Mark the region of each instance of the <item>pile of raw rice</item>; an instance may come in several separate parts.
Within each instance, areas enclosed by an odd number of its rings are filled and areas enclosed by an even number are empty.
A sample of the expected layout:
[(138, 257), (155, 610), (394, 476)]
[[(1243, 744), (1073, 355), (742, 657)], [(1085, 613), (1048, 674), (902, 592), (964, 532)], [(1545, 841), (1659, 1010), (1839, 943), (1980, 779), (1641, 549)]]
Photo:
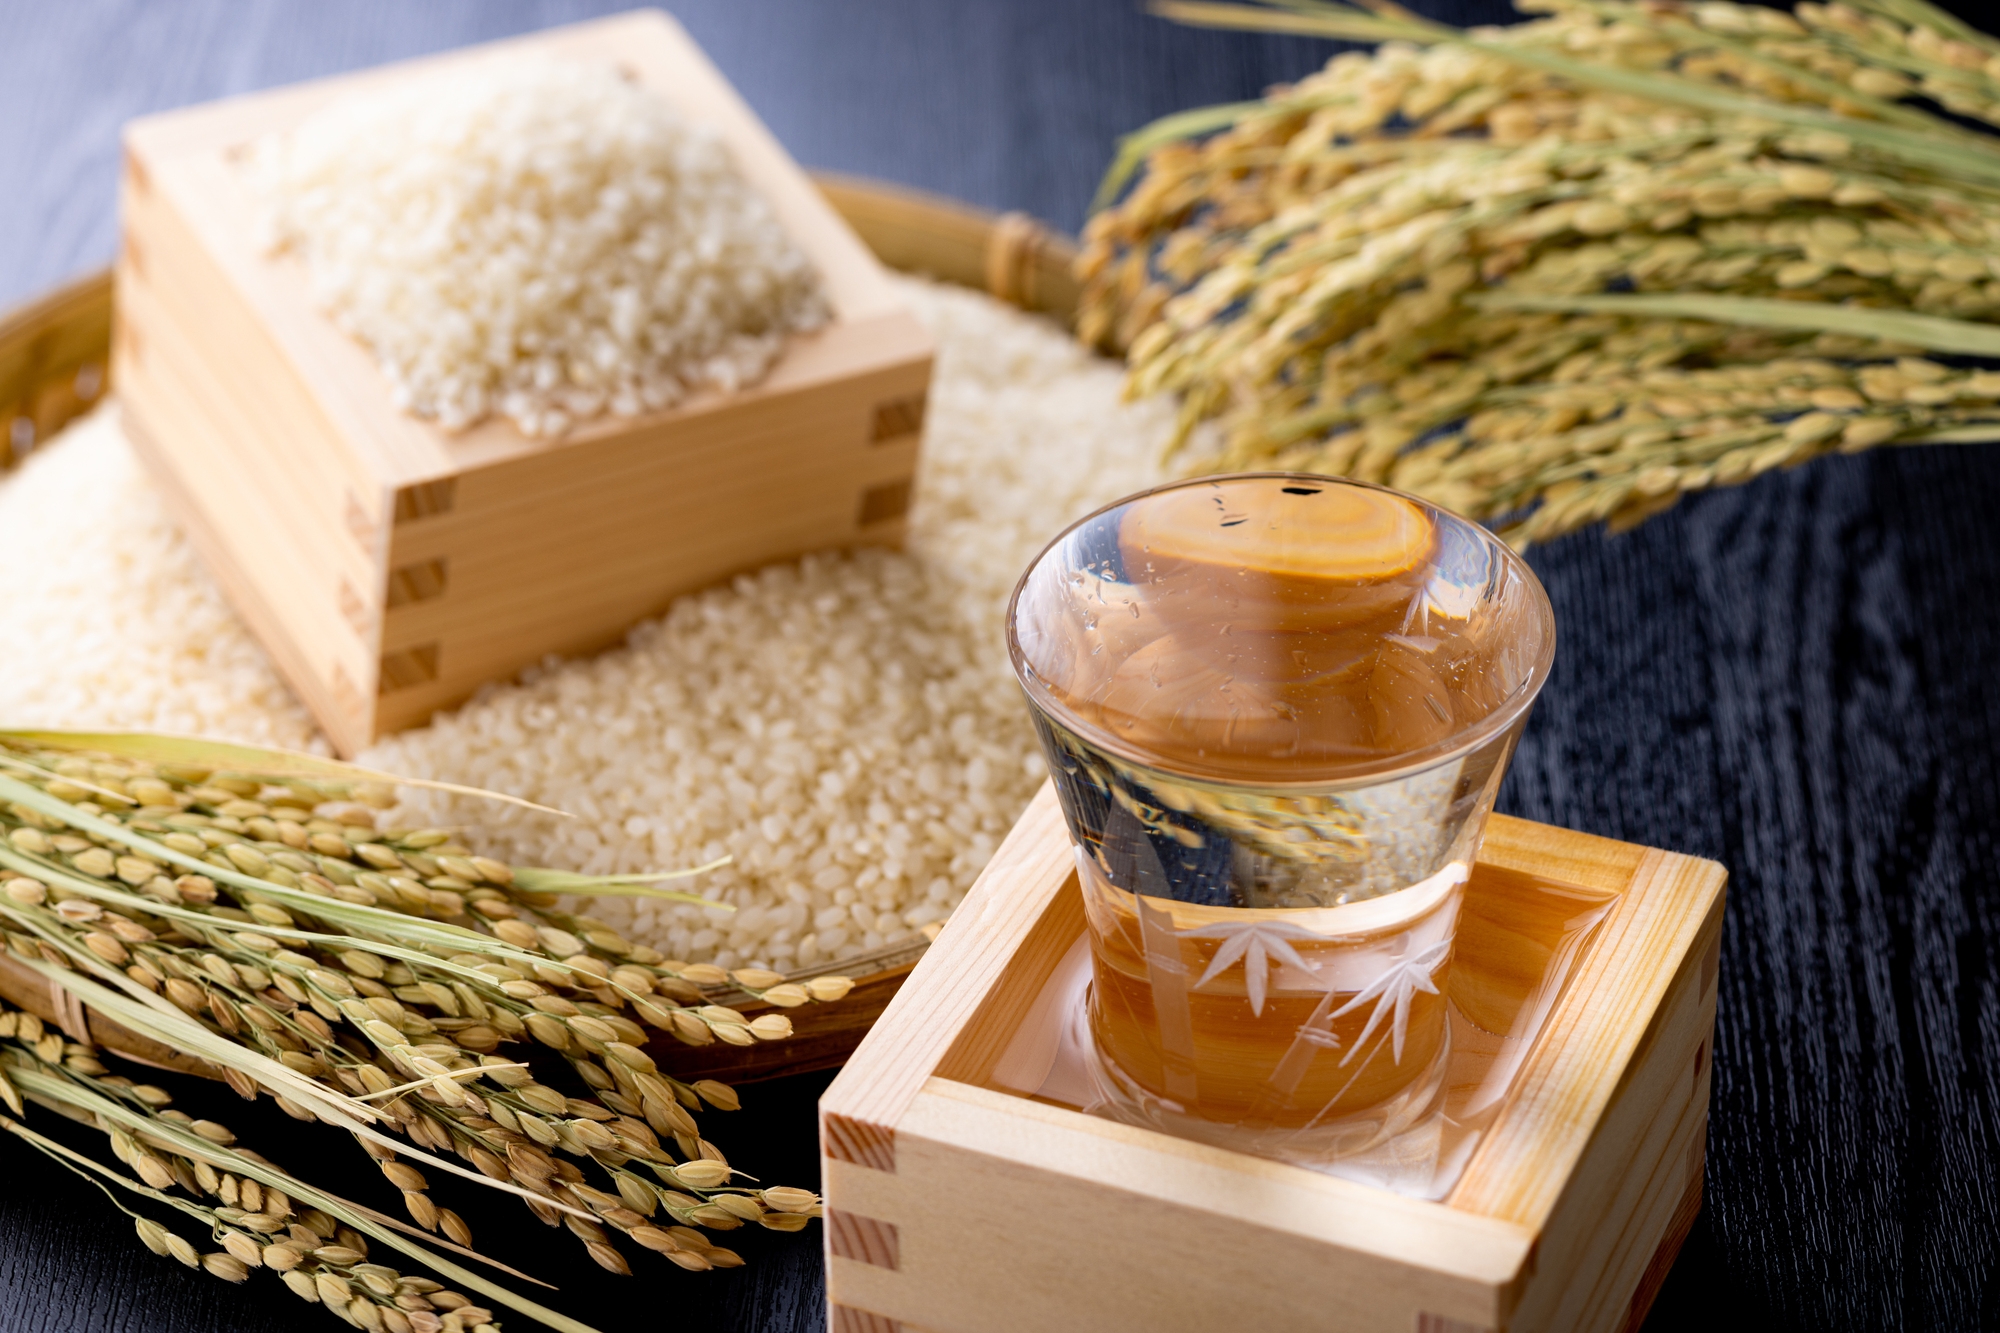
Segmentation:
[[(915, 938), (961, 897), (1040, 781), (1042, 768), (1002, 646), (1003, 604), (1025, 563), (1073, 516), (1159, 479), (1157, 455), (1173, 424), (1167, 404), (1120, 405), (1120, 367), (1085, 354), (1057, 328), (970, 293), (908, 282), (907, 293), (940, 341), (909, 551), (811, 557), (684, 600), (597, 659), (550, 663), (519, 683), (491, 687), (455, 713), (381, 744), (363, 760), (387, 769), (507, 790), (575, 813), (571, 822), (415, 796), (396, 822), (478, 824), (480, 842), (520, 862), (608, 873), (688, 866), (729, 854), (735, 862), (698, 883), (736, 913), (624, 899), (601, 900), (592, 912), (674, 957), (787, 969)], [(0, 714), (8, 723), (172, 729), (300, 747), (318, 744), (311, 725), (176, 533), (109, 414), (100, 414), (32, 458), (0, 487), (0, 582), (11, 589)]]
[(822, 325), (828, 315), (817, 275), (739, 171), (720, 139), (608, 65), (517, 57), (334, 102), (289, 132), (259, 141), (249, 163), (268, 205), (270, 241), (303, 255), (315, 298), (334, 320), (375, 354), (400, 406), (457, 430), (498, 410), (530, 436), (554, 436), (605, 410), (624, 417), (665, 407), (703, 385), (731, 389), (760, 379), (780, 353), (786, 334)]

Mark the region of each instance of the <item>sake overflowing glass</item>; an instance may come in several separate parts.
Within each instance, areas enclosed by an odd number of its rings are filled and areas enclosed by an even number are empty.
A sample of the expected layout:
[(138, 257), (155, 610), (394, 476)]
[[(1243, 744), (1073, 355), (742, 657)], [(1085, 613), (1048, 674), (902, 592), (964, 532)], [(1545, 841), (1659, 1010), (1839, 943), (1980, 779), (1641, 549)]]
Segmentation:
[(1129, 1117), (1220, 1141), (1280, 1137), (1289, 1156), (1360, 1151), (1406, 1131), (1435, 1107), (1448, 1051), (1445, 988), (1462, 891), (1502, 774), (1553, 655), (1553, 617), (1540, 585), (1520, 557), (1480, 527), (1414, 498), (1353, 481), (1294, 474), (1244, 474), (1177, 483), (1126, 499), (1073, 525), (1040, 556), (1020, 582), (1009, 615), (1010, 645), (1076, 846), (1094, 964), (1088, 1016), (1105, 1103)]

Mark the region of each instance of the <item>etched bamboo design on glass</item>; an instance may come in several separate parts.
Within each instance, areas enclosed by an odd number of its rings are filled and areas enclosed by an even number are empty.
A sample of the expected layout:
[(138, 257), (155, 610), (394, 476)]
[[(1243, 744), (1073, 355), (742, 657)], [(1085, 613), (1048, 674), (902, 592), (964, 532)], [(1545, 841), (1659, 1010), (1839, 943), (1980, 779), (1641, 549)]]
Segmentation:
[(1283, 473), (1184, 482), (1123, 501), (1071, 528), (1033, 565), (1017, 592), (1009, 626), (1014, 655), (1077, 847), (1094, 963), (1090, 1026), (1106, 1102), (1133, 1117), (1211, 1138), (1216, 1128), (1309, 1141), (1327, 1153), (1366, 1146), (1406, 1129), (1433, 1108), (1447, 1053), (1445, 983), (1462, 889), (1509, 755), (1554, 647), (1547, 601), (1525, 564), (1481, 529), (1413, 499), (1356, 483)]

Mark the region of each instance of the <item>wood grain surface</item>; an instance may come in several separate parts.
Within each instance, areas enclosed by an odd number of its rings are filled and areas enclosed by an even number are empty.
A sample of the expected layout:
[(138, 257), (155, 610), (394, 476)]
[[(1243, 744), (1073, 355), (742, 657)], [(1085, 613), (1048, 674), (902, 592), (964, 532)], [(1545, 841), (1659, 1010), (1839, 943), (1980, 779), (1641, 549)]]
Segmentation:
[[(1499, 804), (1534, 819), (1722, 860), (1731, 870), (1731, 906), (1722, 941), (1706, 1199), (1647, 1328), (1960, 1329), (2000, 1326), (2000, 1184), (2000, 692), (1991, 681), (2000, 653), (2000, 450), (1942, 445), (1836, 459), (1703, 498), (1615, 540), (1586, 532), (1533, 554), (1561, 625), (1557, 663)], [(1243, 97), (1314, 66), (1324, 46), (1172, 29), (1123, 0), (703, 0), (671, 6), (790, 150), (806, 165), (873, 175), (1076, 227), (1115, 136), (1166, 110)], [(112, 258), (118, 124), (135, 114), (605, 12), (619, 5), (558, 0), (84, 0), (44, 5), (1, 4), (0, 303), (20, 299)], [(0, 1329), (43, 1333), (336, 1328), (265, 1280), (235, 1289), (152, 1258), (102, 1197), (64, 1173), (13, 1154), (0, 1199)], [(698, 1275), (647, 1266), (645, 1284), (608, 1279), (513, 1207), (484, 1206), (473, 1217), (480, 1241), (562, 1284), (556, 1302), (606, 1328), (673, 1322), (691, 1329), (824, 1329), (818, 1232), (750, 1239), (746, 1270)], [(749, 1088), (745, 1110), (716, 1127), (733, 1158), (772, 1182), (812, 1183), (814, 1098), (825, 1076)], [(283, 1162), (294, 1123), (221, 1094), (208, 1108)], [(1501, 18), (1505, 8), (1415, 0), (1420, 11), (1459, 20)]]
[[(1423, 1200), (1079, 1111), (998, 1070), (1014, 1042), (1044, 1026), (1048, 981), (1087, 930), (1071, 838), (1045, 785), (881, 1020), (820, 1100), (830, 1299), (834, 1305), (940, 1333), (999, 1333), (1057, 1327), (1199, 1333), (1236, 1323), (1259, 1329), (1319, 1328), (1331, 1309), (1349, 1333), (1402, 1333), (1414, 1326), (1525, 1333), (1623, 1333), (1648, 1312), (1650, 1269), (1670, 1265), (1698, 1202), (1725, 872), (1715, 863), (1497, 815), (1488, 825), (1464, 909), (1522, 878), (1604, 896), (1605, 912), (1458, 1180), (1439, 1201)], [(1496, 964), (1513, 946), (1460, 933), (1453, 981)], [(897, 1237), (894, 1246), (856, 1244), (861, 1235)]]

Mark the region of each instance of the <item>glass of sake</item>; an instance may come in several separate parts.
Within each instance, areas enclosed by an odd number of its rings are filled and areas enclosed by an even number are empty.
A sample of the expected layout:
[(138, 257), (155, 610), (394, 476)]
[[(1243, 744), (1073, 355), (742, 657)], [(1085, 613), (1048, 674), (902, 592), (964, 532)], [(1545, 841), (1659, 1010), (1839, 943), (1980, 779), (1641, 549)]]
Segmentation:
[(1458, 908), (1503, 772), (1552, 661), (1555, 628), (1547, 595), (1523, 559), (1484, 528), (1411, 496), (1351, 480), (1283, 472), (1208, 477), (1171, 484), (1118, 501), (1071, 526), (1038, 557), (1017, 586), (1008, 614), (1008, 642), (1076, 849), (1092, 959), (1087, 1040), (1101, 1113), (1285, 1159), (1332, 1159), (1404, 1136), (1438, 1109), (1449, 1052), (1446, 991)]

